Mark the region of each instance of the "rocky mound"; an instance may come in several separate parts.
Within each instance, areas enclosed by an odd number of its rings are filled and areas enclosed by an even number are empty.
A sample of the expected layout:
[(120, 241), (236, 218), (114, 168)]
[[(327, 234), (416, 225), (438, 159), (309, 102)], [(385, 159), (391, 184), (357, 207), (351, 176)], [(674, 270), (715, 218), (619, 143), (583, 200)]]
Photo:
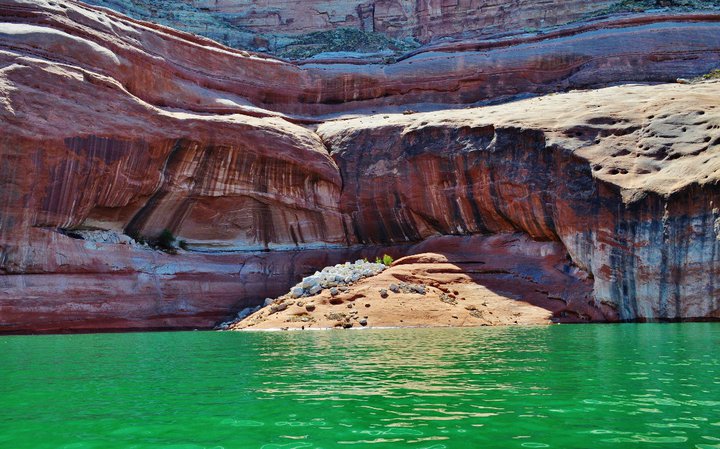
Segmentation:
[[(612, 307), (592, 302), (590, 283), (565, 259), (561, 245), (535, 242), (522, 235), (507, 234), (490, 237), (447, 237), (431, 239), (408, 251), (417, 254), (399, 259), (386, 270), (338, 289), (321, 290), (298, 297), (293, 291), (267, 303), (264, 307), (221, 327), (236, 330), (305, 329), (386, 327), (472, 326), (520, 324), (524, 325), (560, 322), (610, 321), (618, 319)], [(434, 249), (443, 253), (422, 252)]]

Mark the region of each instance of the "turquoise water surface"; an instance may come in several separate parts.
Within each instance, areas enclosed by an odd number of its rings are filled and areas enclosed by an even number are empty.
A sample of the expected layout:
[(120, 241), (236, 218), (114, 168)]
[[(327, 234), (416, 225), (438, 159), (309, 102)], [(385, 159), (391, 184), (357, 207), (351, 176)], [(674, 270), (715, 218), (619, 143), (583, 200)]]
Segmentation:
[(89, 448), (237, 449), (350, 448), (675, 448), (720, 449), (720, 323), (684, 323), (454, 329), (428, 329), (245, 333), (190, 332), (0, 337), (0, 449)]

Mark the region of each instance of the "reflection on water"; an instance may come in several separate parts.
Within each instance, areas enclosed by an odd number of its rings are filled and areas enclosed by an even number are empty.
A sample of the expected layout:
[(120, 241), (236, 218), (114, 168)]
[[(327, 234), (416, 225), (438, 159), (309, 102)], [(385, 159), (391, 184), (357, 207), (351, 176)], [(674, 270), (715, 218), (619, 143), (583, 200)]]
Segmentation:
[(0, 448), (261, 448), (406, 447), (431, 449), (492, 447), (515, 448), (569, 448), (686, 447), (702, 449), (720, 448), (720, 364), (716, 350), (720, 341), (720, 325), (709, 323), (600, 325), (506, 328), (380, 330), (276, 333), (161, 333), (0, 338)]

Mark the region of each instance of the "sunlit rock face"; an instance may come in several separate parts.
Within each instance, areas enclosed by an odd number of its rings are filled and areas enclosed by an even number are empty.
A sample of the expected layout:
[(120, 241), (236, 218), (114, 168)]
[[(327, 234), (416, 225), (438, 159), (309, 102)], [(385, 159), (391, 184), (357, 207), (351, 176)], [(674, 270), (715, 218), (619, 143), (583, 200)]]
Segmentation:
[[(401, 256), (407, 245), (437, 235), (524, 233), (534, 239), (562, 244), (581, 278), (594, 283), (593, 301), (615, 308), (620, 319), (718, 317), (717, 209), (718, 83), (631, 85), (547, 96), (491, 106), (470, 107), (479, 101), (628, 81), (663, 81), (702, 73), (720, 64), (720, 18), (711, 14), (633, 17), (575, 26), (554, 34), (480, 43), (460, 41), (426, 49), (395, 64), (361, 64), (336, 61), (300, 65), (226, 48), (209, 40), (68, 1), (0, 0), (0, 331), (193, 327), (206, 327), (230, 317), (239, 309), (284, 292), (302, 276), (326, 265), (391, 251)], [(176, 255), (165, 254), (135, 241), (156, 238), (166, 228), (183, 244)]]
[(616, 306), (621, 319), (650, 318), (719, 317), (717, 279), (719, 272), (718, 184), (720, 139), (717, 82), (693, 86), (674, 85), (619, 87), (540, 98), (487, 108), (397, 116), (373, 116), (347, 121), (326, 123), (318, 129), (341, 170), (345, 184), (340, 206), (353, 225), (352, 238), (363, 244), (414, 242), (438, 234), (504, 233), (521, 231), (537, 240), (562, 241), (573, 260), (594, 278), (594, 300)]

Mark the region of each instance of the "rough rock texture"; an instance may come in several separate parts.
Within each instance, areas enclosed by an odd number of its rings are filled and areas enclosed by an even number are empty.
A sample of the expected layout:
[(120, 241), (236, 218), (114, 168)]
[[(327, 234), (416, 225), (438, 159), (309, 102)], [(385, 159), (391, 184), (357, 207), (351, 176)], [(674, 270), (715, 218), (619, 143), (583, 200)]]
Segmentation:
[(622, 319), (647, 318), (720, 317), (720, 291), (715, 283), (720, 273), (720, 221), (718, 175), (720, 171), (720, 83), (707, 82), (694, 85), (624, 86), (544, 97), (487, 108), (408, 115), (385, 115), (323, 124), (318, 131), (339, 164), (345, 185), (340, 203), (359, 243), (390, 243), (420, 240), (436, 234), (496, 233), (521, 231), (538, 240), (562, 241), (574, 261), (594, 277), (595, 299), (616, 306)]
[(479, 32), (489, 34), (527, 28), (536, 28), (567, 23), (584, 17), (589, 13), (600, 11), (617, 2), (612, 0), (570, 1), (551, 0), (542, 2), (526, 0), (510, 2), (503, 0), (440, 0), (418, 1), (381, 0), (359, 1), (316, 0), (299, 2), (290, 0), (190, 0), (194, 7), (221, 14), (232, 23), (257, 33), (296, 34), (327, 30), (340, 27), (354, 27), (369, 31), (378, 31), (394, 37), (414, 37), (425, 43), (434, 38)]
[(572, 1), (562, 0), (538, 1), (476, 0), (434, 0), (419, 2), (391, 0), (362, 1), (314, 0), (310, 1), (258, 0), (90, 0), (86, 3), (110, 8), (138, 19), (154, 21), (175, 28), (209, 37), (234, 47), (275, 51), (298, 44), (298, 37), (312, 33), (349, 28), (401, 39), (413, 39), (424, 43), (444, 37), (487, 35), (517, 31), (528, 31), (568, 23), (604, 10), (617, 2), (612, 0)]
[[(457, 42), (428, 48), (392, 65), (350, 64), (341, 61), (299, 65), (230, 49), (201, 38), (67, 1), (0, 0), (0, 327), (7, 331), (204, 326), (229, 318), (239, 308), (283, 292), (300, 277), (326, 265), (354, 259), (360, 249), (348, 245), (415, 243), (431, 235), (523, 232), (536, 239), (561, 243), (593, 281), (596, 303), (615, 305), (620, 319), (718, 317), (717, 209), (718, 83), (629, 86), (543, 97), (477, 109), (450, 110), (478, 101), (519, 94), (632, 80), (659, 81), (701, 74), (720, 63), (720, 17), (712, 15), (642, 16), (573, 25), (550, 34), (502, 40)], [(190, 248), (173, 257), (140, 246), (72, 239), (73, 231), (96, 230), (154, 238), (166, 227)], [(427, 114), (392, 114), (410, 108), (436, 110)], [(305, 255), (280, 250), (316, 248)], [(387, 249), (367, 246), (371, 258)], [(342, 121), (342, 114), (364, 117)]]
[(568, 322), (611, 321), (617, 319), (615, 310), (607, 306), (596, 306), (592, 298), (592, 283), (570, 262), (562, 245), (556, 242), (536, 242), (521, 234), (503, 234), (495, 236), (448, 236), (432, 238), (407, 250), (410, 256), (397, 260), (391, 268), (374, 277), (363, 280), (342, 291), (325, 290), (317, 295), (301, 298), (284, 295), (267, 307), (232, 325), (230, 329), (294, 329), (409, 326), (466, 326), (520, 324), (546, 324), (550, 322)]
[(19, 54), (44, 59), (37, 64), (68, 65), (88, 73), (89, 83), (113, 85), (154, 106), (202, 113), (263, 115), (293, 114), (297, 120), (307, 121), (309, 116), (347, 112), (366, 113), (383, 108), (397, 110), (459, 105), (530, 93), (545, 93), (576, 87), (586, 87), (626, 81), (673, 81), (678, 77), (698, 76), (720, 65), (720, 14), (644, 16), (580, 24), (544, 35), (485, 41), (458, 42), (424, 49), (392, 65), (348, 63), (344, 61), (326, 61), (298, 66), (271, 58), (228, 49), (208, 40), (145, 23), (139, 23), (107, 11), (96, 11), (79, 3), (18, 0), (2, 0), (0, 11), (0, 44), (9, 51), (6, 61)]

